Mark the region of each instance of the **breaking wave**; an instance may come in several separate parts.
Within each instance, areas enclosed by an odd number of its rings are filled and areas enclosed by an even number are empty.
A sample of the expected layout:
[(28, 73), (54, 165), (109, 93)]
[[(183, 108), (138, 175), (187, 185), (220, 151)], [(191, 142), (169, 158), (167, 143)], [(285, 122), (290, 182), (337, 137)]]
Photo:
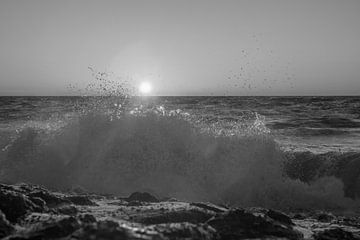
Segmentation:
[(0, 156), (1, 170), (0, 181), (15, 182), (29, 182), (57, 189), (66, 190), (79, 186), (91, 192), (125, 195), (135, 191), (147, 191), (159, 196), (167, 196), (192, 201), (212, 201), (220, 203), (243, 206), (261, 206), (286, 210), (297, 209), (343, 209), (355, 206), (355, 201), (344, 197), (343, 184), (341, 180), (335, 177), (325, 176), (305, 182), (295, 178), (290, 179), (284, 172), (284, 164), (286, 155), (273, 140), (260, 115), (249, 112), (242, 122), (220, 121), (208, 121), (179, 110), (169, 111), (160, 106), (126, 105), (122, 102), (115, 102), (111, 99), (103, 100), (75, 116), (66, 120), (48, 122), (45, 128), (39, 124), (24, 126), (3, 150)]

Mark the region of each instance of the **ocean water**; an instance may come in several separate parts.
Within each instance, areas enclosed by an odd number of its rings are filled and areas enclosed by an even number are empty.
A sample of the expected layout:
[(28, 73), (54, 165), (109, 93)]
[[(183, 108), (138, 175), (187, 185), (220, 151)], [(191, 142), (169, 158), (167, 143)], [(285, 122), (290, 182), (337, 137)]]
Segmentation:
[(159, 103), (172, 108), (177, 108), (184, 109), (192, 114), (198, 114), (212, 121), (226, 120), (230, 121), (243, 121), (246, 116), (250, 113), (257, 113), (276, 141), (285, 149), (293, 151), (311, 151), (317, 153), (322, 153), (332, 151), (360, 151), (360, 97), (180, 97), (178, 98), (166, 98), (159, 100)]
[[(166, 109), (175, 110), (179, 109), (200, 118), (205, 122), (213, 123), (221, 121), (241, 123), (255, 120), (250, 117), (257, 113), (272, 136), (284, 149), (294, 151), (309, 151), (317, 153), (336, 151), (346, 152), (351, 151), (360, 151), (360, 97), (207, 97), (149, 97), (139, 104), (162, 106)], [(88, 101), (81, 97), (0, 97), (0, 131), (19, 129), (30, 122), (46, 126), (51, 120), (57, 121), (78, 112), (79, 104), (86, 105)]]
[(335, 176), (320, 176), (307, 182), (285, 176), (283, 164), (291, 153), (309, 153), (318, 160), (317, 156), (341, 156), (360, 153), (360, 97), (157, 97), (125, 98), (120, 97), (0, 97), (0, 180), (10, 182), (25, 181), (61, 189), (80, 187), (90, 191), (125, 195), (135, 191), (148, 191), (160, 196), (171, 196), (192, 201), (213, 201), (237, 205), (283, 208), (348, 208), (357, 204), (355, 200), (347, 197), (344, 191), (344, 182)]

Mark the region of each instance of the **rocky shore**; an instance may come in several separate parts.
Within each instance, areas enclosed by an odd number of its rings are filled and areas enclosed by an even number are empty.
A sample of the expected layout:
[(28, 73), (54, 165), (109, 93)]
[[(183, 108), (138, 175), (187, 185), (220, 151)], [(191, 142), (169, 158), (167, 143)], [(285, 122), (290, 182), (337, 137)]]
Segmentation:
[(106, 196), (94, 194), (53, 192), (39, 186), (24, 184), (10, 185), (0, 184), (0, 239), (14, 240), (27, 239), (78, 239), (135, 239), (139, 240), (152, 239), (160, 240), (167, 239), (217, 239), (221, 240), (244, 239), (313, 239), (318, 240), (341, 239), (360, 239), (360, 217), (335, 215), (324, 212), (302, 212), (285, 214), (271, 209), (257, 208), (231, 208), (208, 203), (197, 202), (193, 203), (185, 202), (174, 199), (158, 199), (148, 193), (135, 192), (128, 197)]

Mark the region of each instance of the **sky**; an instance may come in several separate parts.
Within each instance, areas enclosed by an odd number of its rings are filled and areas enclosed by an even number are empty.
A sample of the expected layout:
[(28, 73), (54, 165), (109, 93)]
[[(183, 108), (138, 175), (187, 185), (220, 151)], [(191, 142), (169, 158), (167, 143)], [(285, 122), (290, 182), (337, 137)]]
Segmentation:
[(151, 83), (152, 95), (356, 95), (360, 95), (360, 1), (356, 0), (235, 0), (177, 0), (131, 0), (127, 1), (113, 0), (0, 0), (0, 95), (73, 95), (78, 93), (72, 89), (83, 89), (95, 80), (91, 70), (109, 73), (116, 77), (116, 81), (127, 81), (136, 88), (143, 82)]

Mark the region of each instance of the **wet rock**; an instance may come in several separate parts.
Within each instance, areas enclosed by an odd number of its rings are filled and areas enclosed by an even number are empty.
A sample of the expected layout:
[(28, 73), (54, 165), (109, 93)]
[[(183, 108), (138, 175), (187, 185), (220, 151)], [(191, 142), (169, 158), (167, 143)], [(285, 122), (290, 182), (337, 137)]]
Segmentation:
[(29, 213), (20, 223), (19, 221), (20, 225), (24, 225), (28, 226), (42, 222), (47, 222), (54, 221), (59, 218), (59, 216), (55, 214), (49, 213)]
[(95, 223), (97, 221), (95, 217), (93, 215), (89, 214), (82, 214), (80, 215), (79, 216), (79, 220), (83, 223)]
[(154, 225), (146, 228), (147, 232), (148, 231), (156, 232), (163, 236), (167, 239), (171, 240), (184, 239), (188, 239), (207, 240), (216, 239), (217, 235), (216, 230), (208, 225), (204, 224), (179, 223), (171, 223), (169, 224), (164, 224)]
[[(92, 224), (88, 224), (84, 226), (72, 234), (69, 239), (75, 240), (102, 239), (111, 240), (124, 239), (134, 239), (136, 238), (131, 238), (132, 235), (130, 231), (124, 228), (121, 228), (118, 223), (111, 221), (102, 221)], [(136, 239), (140, 239), (142, 238), (138, 238)]]
[(15, 187), (18, 191), (19, 191), (27, 195), (33, 192), (38, 191), (46, 192), (50, 193), (51, 192), (47, 189), (41, 186), (32, 184), (24, 183), (19, 183), (11, 186)]
[(268, 217), (264, 216), (257, 216), (252, 213), (247, 211), (243, 209), (235, 209), (223, 214), (221, 214), (209, 220), (207, 223), (211, 226), (216, 229), (219, 234), (221, 239), (232, 240), (238, 239), (255, 238), (262, 238), (281, 237), (291, 239), (302, 239), (302, 234), (291, 227), (282, 224)]
[(298, 220), (302, 220), (306, 218), (308, 216), (306, 214), (302, 213), (295, 213), (294, 215), (293, 213), (293, 218)]
[(200, 209), (192, 208), (190, 209), (186, 209), (170, 211), (162, 211), (152, 212), (151, 214), (147, 214), (145, 215), (140, 213), (138, 216), (133, 216), (133, 221), (145, 224), (151, 224), (174, 223), (186, 222), (191, 223), (204, 223), (208, 220), (215, 215), (207, 211), (202, 210)]
[(69, 200), (61, 198), (62, 197), (57, 196), (54, 194), (44, 190), (35, 190), (37, 191), (32, 191), (32, 192), (28, 194), (28, 196), (33, 198), (36, 197), (41, 199), (45, 201), (47, 206), (51, 208), (61, 204), (69, 204), (70, 202)]
[(251, 208), (245, 209), (249, 212), (255, 215), (256, 216), (260, 216), (265, 218), (269, 218), (272, 220), (277, 222), (277, 223), (285, 225), (289, 227), (293, 226), (294, 224), (289, 216), (286, 215), (286, 214), (279, 211), (257, 207), (255, 207)]
[(42, 199), (38, 197), (29, 197), (30, 201), (34, 203), (37, 207), (37, 209), (35, 210), (42, 212), (40, 211), (44, 211), (48, 210), (47, 205), (46, 207), (46, 202)]
[(0, 238), (2, 238), (8, 236), (14, 229), (14, 228), (6, 218), (4, 214), (3, 214), (1, 210), (0, 211)]
[(13, 189), (0, 188), (0, 210), (4, 213), (6, 217), (9, 221), (14, 223), (15, 222), (21, 217), (22, 217), (28, 213), (29, 211), (33, 211), (36, 207), (33, 202), (31, 202), (24, 194), (11, 190)]
[(78, 195), (74, 196), (70, 196), (66, 197), (66, 199), (73, 203), (73, 204), (87, 206), (96, 206), (97, 204), (90, 200), (88, 196), (82, 195)]
[(54, 209), (54, 211), (61, 214), (70, 215), (76, 215), (78, 212), (77, 208), (75, 206), (71, 205), (62, 205)]
[(33, 225), (24, 231), (21, 231), (9, 237), (8, 236), (8, 240), (17, 239), (17, 240), (24, 239), (47, 239), (62, 238), (68, 236), (78, 229), (80, 226), (79, 222), (73, 217), (63, 217), (61, 218), (57, 218), (48, 220), (44, 222), (40, 222)]
[(290, 217), (285, 214), (281, 212), (270, 209), (269, 209), (266, 214), (266, 215), (274, 220), (284, 224), (286, 225), (293, 226), (294, 224), (291, 219)]
[(333, 229), (328, 229), (324, 231), (314, 234), (314, 239), (317, 240), (355, 240), (358, 238), (355, 238), (351, 232), (349, 232), (345, 231), (340, 228), (335, 228)]
[(320, 212), (320, 213), (315, 214), (314, 218), (318, 220), (318, 221), (325, 222), (330, 222), (335, 219), (335, 216), (333, 214), (324, 212)]
[[(146, 193), (134, 193), (129, 198), (107, 197), (100, 195), (80, 195), (52, 192), (38, 186), (24, 184), (18, 185), (8, 185), (0, 184), (0, 238), (5, 237), (6, 240), (23, 239), (60, 239), (64, 240), (73, 239), (135, 239), (139, 240), (186, 239), (228, 239), (301, 239), (303, 234), (306, 239), (356, 239), (358, 234), (356, 230), (360, 225), (360, 217), (346, 217), (334, 216), (325, 212), (307, 212), (303, 214), (291, 214), (292, 218), (281, 212), (262, 208), (233, 209), (209, 203), (199, 202), (195, 203), (164, 201), (158, 202), (154, 196)], [(89, 201), (96, 204), (91, 206)], [(295, 220), (296, 217), (303, 220)], [(340, 228), (328, 230), (334, 227)]]
[(143, 228), (127, 226), (128, 227), (121, 226), (117, 223), (108, 219), (107, 221), (102, 221), (92, 224), (88, 224), (81, 228), (71, 235), (70, 239), (78, 240), (87, 239), (106, 239), (110, 240), (115, 239), (135, 239), (139, 240), (146, 239), (167, 240), (190, 239), (207, 240), (216, 239), (216, 231), (212, 227), (203, 224), (199, 225), (188, 223), (175, 223), (154, 225)]
[(0, 191), (15, 191), (16, 189), (15, 190), (14, 186), (9, 185), (0, 183)]
[(79, 228), (80, 225), (78, 221), (73, 217), (66, 217), (62, 219), (61, 220), (48, 223), (43, 223), (38, 227), (34, 228), (36, 236), (37, 235), (45, 236), (51, 238), (67, 236)]
[(159, 202), (159, 200), (157, 198), (150, 194), (146, 192), (135, 192), (131, 194), (126, 200), (130, 202), (131, 201), (150, 202)]
[(356, 217), (352, 216), (354, 217), (344, 217), (338, 218), (339, 222), (342, 224), (347, 225), (345, 226), (350, 226), (355, 227), (360, 229), (360, 217)]
[(191, 203), (190, 205), (198, 207), (212, 211), (219, 213), (221, 212), (225, 212), (229, 209), (222, 207), (221, 207), (211, 203), (206, 203), (198, 202), (196, 203)]

